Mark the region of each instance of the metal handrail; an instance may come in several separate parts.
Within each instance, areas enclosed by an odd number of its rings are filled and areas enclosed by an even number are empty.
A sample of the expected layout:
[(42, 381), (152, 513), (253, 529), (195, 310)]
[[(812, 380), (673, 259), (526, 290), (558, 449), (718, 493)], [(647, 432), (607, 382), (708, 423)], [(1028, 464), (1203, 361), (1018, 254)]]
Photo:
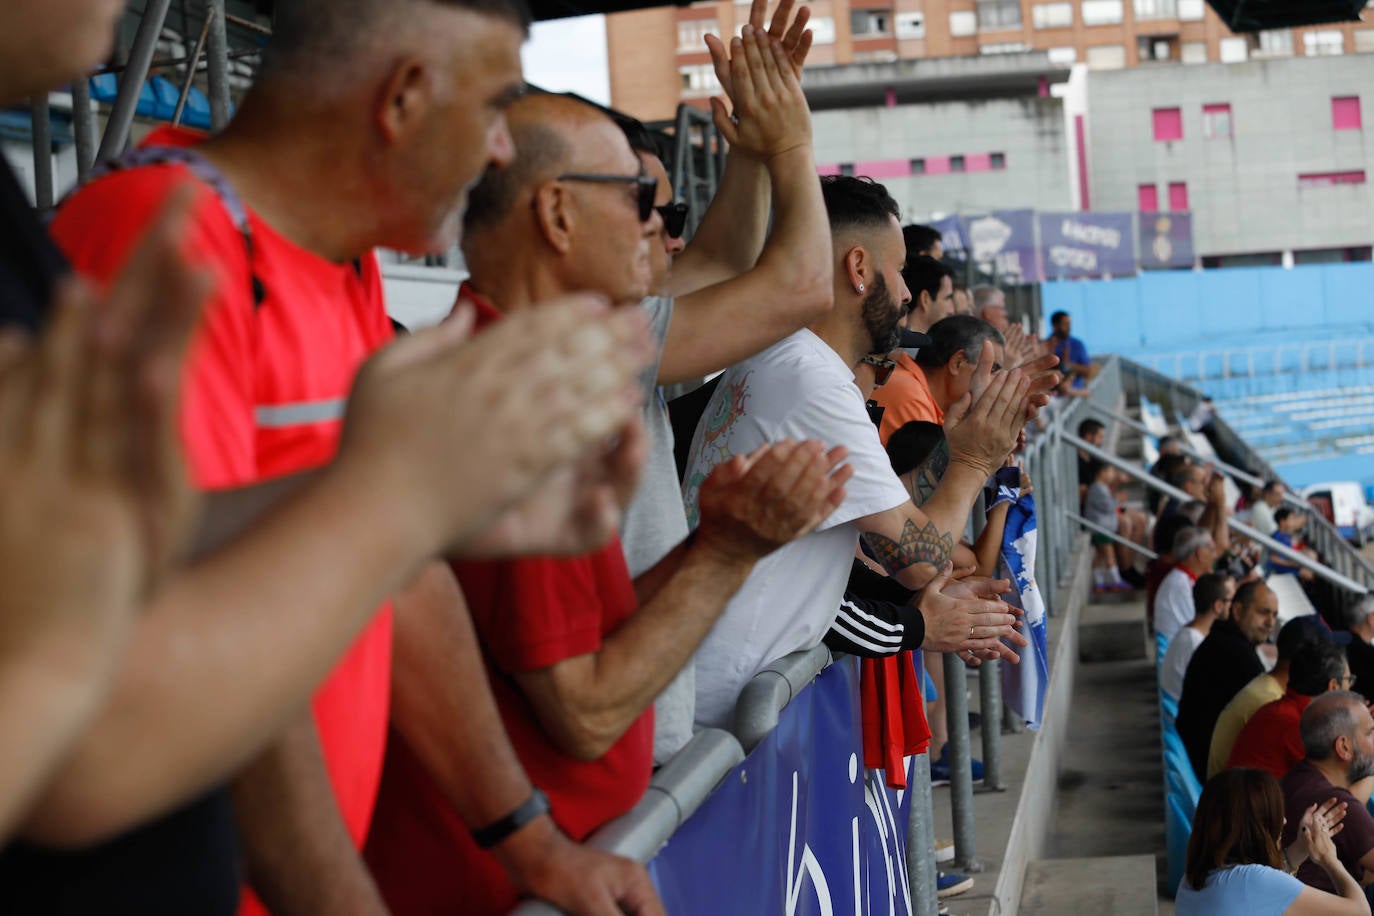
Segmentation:
[[(1231, 529), (1264, 546), (1272, 552), (1291, 560), (1329, 582), (1359, 595), (1369, 594), (1370, 588), (1261, 533), (1250, 526), (1228, 517), (1227, 524)], [(1194, 498), (1183, 491), (1136, 467), (1132, 464), (1098, 448), (1075, 435), (1063, 433), (1065, 441), (1089, 455), (1124, 472), (1146, 486), (1181, 501), (1190, 501)]]
[(1114, 532), (1104, 526), (1095, 523), (1068, 509), (1063, 509), (1064, 514), (1077, 523), (1102, 536), (1107, 537), (1116, 543), (1143, 555), (1152, 560), (1158, 559), (1159, 555), (1154, 551)]
[(796, 651), (773, 662), (753, 676), (741, 692), (735, 708), (733, 733), (738, 739), (746, 753), (752, 752), (776, 727), (784, 708), (833, 660), (829, 649), (822, 644), (810, 649)]

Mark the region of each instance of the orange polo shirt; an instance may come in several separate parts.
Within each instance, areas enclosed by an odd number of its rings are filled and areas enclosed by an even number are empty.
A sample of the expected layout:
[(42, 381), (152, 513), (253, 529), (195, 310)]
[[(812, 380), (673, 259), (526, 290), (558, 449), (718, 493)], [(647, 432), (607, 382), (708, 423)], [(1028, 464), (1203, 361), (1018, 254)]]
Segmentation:
[(885, 409), (879, 431), (881, 441), (885, 445), (892, 434), (908, 422), (921, 421), (944, 424), (944, 412), (934, 400), (924, 371), (909, 355), (903, 352), (896, 357), (896, 367), (888, 381), (874, 392), (873, 400)]

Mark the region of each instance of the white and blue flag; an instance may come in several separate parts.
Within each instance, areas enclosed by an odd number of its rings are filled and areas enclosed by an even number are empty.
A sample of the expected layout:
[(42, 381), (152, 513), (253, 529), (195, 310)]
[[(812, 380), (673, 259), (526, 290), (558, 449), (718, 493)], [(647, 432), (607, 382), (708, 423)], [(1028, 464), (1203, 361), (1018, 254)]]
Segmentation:
[(1017, 650), (1021, 657), (1020, 664), (1001, 664), (1004, 702), (1023, 717), (1028, 729), (1037, 730), (1042, 720), (1045, 696), (1049, 683), (1046, 606), (1035, 579), (1037, 532), (1035, 501), (1032, 494), (1017, 495), (1008, 510), (1001, 550), (1000, 574), (1013, 582), (1013, 590), (1006, 598), (1007, 602), (1022, 609), (1024, 613), (1023, 633), (1029, 641), (1029, 646)]

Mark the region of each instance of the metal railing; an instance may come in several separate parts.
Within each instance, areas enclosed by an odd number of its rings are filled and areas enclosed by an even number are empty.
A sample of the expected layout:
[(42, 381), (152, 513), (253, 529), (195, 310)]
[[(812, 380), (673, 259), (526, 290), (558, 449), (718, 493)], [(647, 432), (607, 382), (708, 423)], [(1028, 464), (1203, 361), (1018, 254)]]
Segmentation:
[(1138, 357), (1140, 362), (1157, 371), (1164, 372), (1177, 379), (1194, 380), (1245, 378), (1261, 375), (1278, 375), (1287, 372), (1307, 372), (1334, 369), (1359, 369), (1374, 366), (1374, 342), (1367, 338), (1343, 338), (1327, 340), (1235, 347), (1203, 349)]

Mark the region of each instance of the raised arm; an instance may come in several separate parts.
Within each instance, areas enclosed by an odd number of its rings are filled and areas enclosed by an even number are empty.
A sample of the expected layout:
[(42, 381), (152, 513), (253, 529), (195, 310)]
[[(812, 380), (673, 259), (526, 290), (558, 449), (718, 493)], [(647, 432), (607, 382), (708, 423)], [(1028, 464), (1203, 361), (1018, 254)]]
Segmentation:
[(711, 48), (718, 67), (729, 66), (737, 124), (717, 102), (714, 113), (717, 126), (732, 147), (749, 151), (766, 164), (773, 200), (773, 227), (761, 254), (746, 272), (678, 297), (659, 369), (659, 384), (670, 384), (700, 377), (721, 369), (762, 350), (822, 316), (833, 305), (833, 274), (829, 226), (814, 161), (810, 114), (796, 73), (781, 42), (773, 41), (767, 33), (747, 29), (744, 37), (732, 39), (728, 64), (723, 62), (725, 47), (714, 41)]

